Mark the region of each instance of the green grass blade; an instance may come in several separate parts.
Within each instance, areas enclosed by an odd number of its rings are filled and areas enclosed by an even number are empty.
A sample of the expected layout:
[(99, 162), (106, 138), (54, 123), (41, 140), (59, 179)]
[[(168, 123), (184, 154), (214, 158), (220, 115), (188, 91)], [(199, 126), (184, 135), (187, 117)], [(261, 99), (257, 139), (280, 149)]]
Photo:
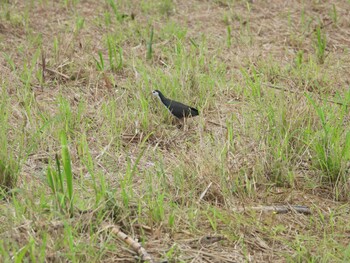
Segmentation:
[(68, 148), (67, 139), (66, 135), (64, 131), (62, 131), (60, 136), (61, 138), (62, 156), (64, 172), (64, 176), (66, 180), (67, 187), (67, 191), (70, 204), (70, 211), (72, 214), (73, 206), (73, 177), (71, 165), (71, 161), (69, 152)]
[(153, 38), (153, 27), (151, 27), (150, 38), (147, 44), (147, 55), (146, 57), (148, 60), (152, 58), (152, 54), (153, 52), (152, 48)]

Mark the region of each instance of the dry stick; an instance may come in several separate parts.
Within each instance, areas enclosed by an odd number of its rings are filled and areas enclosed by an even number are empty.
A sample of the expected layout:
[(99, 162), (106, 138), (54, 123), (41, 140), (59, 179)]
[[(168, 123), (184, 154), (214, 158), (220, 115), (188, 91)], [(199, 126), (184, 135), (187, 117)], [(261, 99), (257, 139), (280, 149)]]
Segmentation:
[(114, 225), (112, 225), (104, 224), (103, 230), (104, 229), (111, 229), (113, 234), (117, 235), (118, 239), (119, 238), (129, 245), (141, 258), (141, 260), (151, 262), (149, 263), (154, 263), (153, 259), (151, 257), (145, 249), (136, 241), (121, 231), (120, 228)]
[(218, 123), (208, 120), (207, 122), (214, 125), (218, 126), (224, 129), (226, 129), (228, 128)]
[[(297, 91), (296, 91), (285, 88), (268, 83), (261, 83), (265, 86), (269, 88), (271, 88), (288, 92), (297, 94), (301, 94), (301, 95), (305, 93)], [(344, 104), (345, 103), (337, 102), (332, 100), (326, 99), (327, 102), (337, 104), (343, 106)], [(315, 97), (319, 100), (325, 100), (319, 96), (318, 95), (311, 92), (311, 94), (313, 94), (317, 96)]]
[(206, 188), (202, 193), (200, 196), (200, 197), (198, 201), (198, 203), (202, 200), (209, 189), (211, 187), (212, 183), (211, 181), (208, 186)]
[(262, 206), (250, 207), (236, 208), (232, 210), (235, 212), (243, 212), (251, 210), (263, 212), (274, 212), (277, 214), (283, 214), (294, 211), (298, 213), (307, 214), (311, 214), (311, 212), (310, 208), (306, 206), (296, 205), (278, 205), (274, 206)]
[(181, 250), (185, 252), (190, 252), (198, 254), (201, 254), (207, 256), (211, 258), (214, 258), (220, 260), (220, 262), (230, 262), (234, 263), (238, 262), (227, 257), (216, 254), (215, 254), (201, 250), (187, 249), (185, 248)]
[(45, 54), (43, 50), (41, 51), (42, 53), (42, 78), (44, 84), (45, 82), (45, 77), (46, 63)]
[(50, 68), (47, 68), (45, 65), (45, 70), (52, 73), (56, 74), (62, 77), (67, 80), (71, 79), (70, 78), (70, 77), (60, 72)]
[(67, 80), (71, 79), (70, 78), (70, 77), (60, 72), (53, 69), (47, 68), (45, 69), (50, 72), (58, 75), (66, 79)]
[[(332, 24), (334, 22), (332, 21), (331, 21), (326, 24), (321, 24), (320, 29), (322, 29)], [(314, 28), (310, 33), (306, 34), (306, 37), (308, 37), (316, 31), (316, 28)]]

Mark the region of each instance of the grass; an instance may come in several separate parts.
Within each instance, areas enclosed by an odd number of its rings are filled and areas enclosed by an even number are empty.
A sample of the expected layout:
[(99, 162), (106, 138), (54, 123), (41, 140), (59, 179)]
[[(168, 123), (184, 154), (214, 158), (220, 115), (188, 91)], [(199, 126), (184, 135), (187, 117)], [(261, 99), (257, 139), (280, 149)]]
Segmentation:
[[(350, 31), (347, 15), (350, 7), (348, 1), (303, 3), (255, 2), (227, 0), (213, 1), (112, 1), (45, 0), (37, 1), (2, 2), (0, 10), (0, 89), (0, 197), (0, 262), (84, 261), (93, 262), (122, 260), (135, 263), (135, 257), (124, 242), (101, 228), (104, 223), (118, 225), (125, 233), (138, 240), (155, 259), (173, 262), (347, 262), (350, 256), (347, 234), (350, 230), (348, 222), (350, 140), (348, 114), (349, 95), (348, 58), (349, 49), (345, 37)], [(188, 120), (188, 130), (176, 128), (169, 114), (151, 95), (153, 89), (159, 89), (169, 97), (199, 108), (200, 116)], [(311, 207), (312, 215), (262, 213), (253, 211), (235, 212), (236, 208), (276, 204), (305, 205)], [(219, 241), (210, 241), (212, 237), (220, 237)]]

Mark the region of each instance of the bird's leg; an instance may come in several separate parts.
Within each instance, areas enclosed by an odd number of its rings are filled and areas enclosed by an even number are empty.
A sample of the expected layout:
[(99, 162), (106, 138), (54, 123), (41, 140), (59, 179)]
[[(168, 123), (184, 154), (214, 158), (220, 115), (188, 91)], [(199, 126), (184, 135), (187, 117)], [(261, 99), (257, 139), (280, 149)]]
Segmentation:
[(178, 119), (174, 117), (173, 119), (172, 117), (172, 125), (174, 125), (179, 126), (180, 124), (179, 120)]
[(173, 125), (177, 125), (175, 126), (180, 129), (183, 128), (184, 128), (184, 118), (181, 119), (175, 118), (173, 120)]
[(183, 126), (183, 130), (184, 132), (188, 131), (187, 120), (188, 119), (185, 118), (181, 119)]

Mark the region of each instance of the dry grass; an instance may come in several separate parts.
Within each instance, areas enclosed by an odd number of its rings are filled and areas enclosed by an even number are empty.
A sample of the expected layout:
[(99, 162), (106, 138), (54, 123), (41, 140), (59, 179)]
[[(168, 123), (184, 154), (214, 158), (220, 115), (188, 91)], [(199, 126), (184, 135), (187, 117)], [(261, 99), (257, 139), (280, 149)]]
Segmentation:
[[(226, 0), (204, 1), (118, 1), (114, 12), (112, 1), (71, 0), (59, 1), (34, 1), (2, 2), (0, 12), (0, 71), (1, 75), (0, 120), (0, 156), (7, 156), (3, 162), (13, 179), (2, 193), (0, 225), (0, 260), (6, 262), (36, 261), (61, 262), (136, 262), (136, 254), (123, 242), (102, 228), (102, 224), (112, 222), (133, 238), (138, 239), (156, 261), (181, 262), (345, 262), (350, 259), (349, 241), (349, 180), (348, 165), (350, 157), (348, 142), (349, 65), (350, 5), (348, 1), (308, 1), (242, 1)], [(67, 133), (73, 173), (75, 214), (72, 218), (57, 208), (58, 201), (49, 187), (46, 176), (48, 164), (55, 168), (55, 154), (61, 154), (59, 135), (62, 130)], [(168, 96), (200, 108), (200, 116), (188, 121), (189, 130), (177, 129), (168, 114), (150, 94), (153, 89), (160, 89)], [(275, 204), (307, 205), (312, 209), (312, 215), (263, 213), (255, 211), (237, 212), (237, 208)], [(152, 59), (145, 59), (152, 26), (154, 30)], [(323, 50), (322, 39), (327, 43)]]

